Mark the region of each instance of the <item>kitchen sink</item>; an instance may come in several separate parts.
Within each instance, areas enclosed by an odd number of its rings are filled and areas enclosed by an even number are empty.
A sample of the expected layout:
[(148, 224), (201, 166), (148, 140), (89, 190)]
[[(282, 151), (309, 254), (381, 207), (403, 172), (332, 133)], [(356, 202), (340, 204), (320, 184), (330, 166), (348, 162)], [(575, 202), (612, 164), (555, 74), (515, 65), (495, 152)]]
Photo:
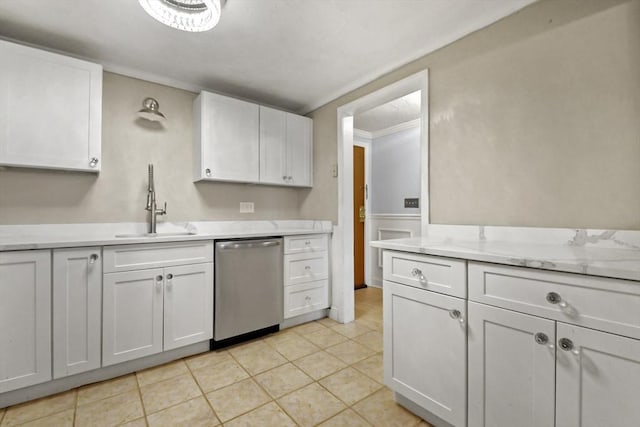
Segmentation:
[(185, 232), (172, 232), (150, 233), (142, 233), (120, 234), (116, 234), (115, 237), (118, 238), (152, 238), (165, 237), (184, 236), (195, 235), (198, 233), (196, 232), (183, 231)]

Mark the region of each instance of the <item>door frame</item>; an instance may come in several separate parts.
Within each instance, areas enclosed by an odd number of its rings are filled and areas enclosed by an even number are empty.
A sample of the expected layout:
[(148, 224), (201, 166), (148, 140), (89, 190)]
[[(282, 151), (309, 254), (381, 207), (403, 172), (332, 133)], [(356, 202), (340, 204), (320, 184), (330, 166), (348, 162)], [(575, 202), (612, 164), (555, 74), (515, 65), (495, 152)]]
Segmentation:
[(332, 294), (332, 305), (329, 317), (344, 324), (353, 321), (355, 317), (354, 306), (353, 273), (353, 184), (353, 118), (355, 114), (365, 111), (421, 89), (421, 112), (420, 119), (421, 137), (421, 214), (421, 228), (424, 236), (429, 222), (429, 175), (428, 94), (428, 68), (337, 108), (337, 125), (338, 195), (338, 219), (334, 229), (333, 239)]

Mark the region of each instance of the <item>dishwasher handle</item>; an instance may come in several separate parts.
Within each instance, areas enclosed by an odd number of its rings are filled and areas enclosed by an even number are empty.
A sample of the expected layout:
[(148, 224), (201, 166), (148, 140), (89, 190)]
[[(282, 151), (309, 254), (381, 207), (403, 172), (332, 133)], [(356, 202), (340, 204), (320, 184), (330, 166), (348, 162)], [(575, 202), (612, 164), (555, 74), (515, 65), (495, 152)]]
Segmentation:
[(217, 243), (216, 247), (222, 250), (231, 250), (251, 248), (264, 248), (278, 246), (281, 244), (280, 241), (274, 240), (268, 241), (257, 241), (235, 242), (231, 242)]

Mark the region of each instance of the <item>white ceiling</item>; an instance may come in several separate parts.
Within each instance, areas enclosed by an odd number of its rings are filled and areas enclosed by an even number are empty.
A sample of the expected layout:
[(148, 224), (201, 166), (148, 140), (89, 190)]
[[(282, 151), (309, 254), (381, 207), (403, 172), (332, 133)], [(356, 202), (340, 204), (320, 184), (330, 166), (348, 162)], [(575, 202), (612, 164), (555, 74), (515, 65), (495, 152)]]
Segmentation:
[(186, 33), (166, 27), (145, 14), (136, 0), (1, 0), (0, 5), (0, 36), (68, 53), (102, 63), (108, 70), (195, 91), (207, 89), (302, 113), (310, 111), (384, 74), (518, 10), (536, 0), (227, 0), (219, 25), (207, 33)]
[(354, 115), (354, 128), (358, 129), (371, 133), (396, 126), (400, 124), (415, 120), (420, 118), (421, 106), (421, 91), (417, 91), (376, 107), (364, 112)]

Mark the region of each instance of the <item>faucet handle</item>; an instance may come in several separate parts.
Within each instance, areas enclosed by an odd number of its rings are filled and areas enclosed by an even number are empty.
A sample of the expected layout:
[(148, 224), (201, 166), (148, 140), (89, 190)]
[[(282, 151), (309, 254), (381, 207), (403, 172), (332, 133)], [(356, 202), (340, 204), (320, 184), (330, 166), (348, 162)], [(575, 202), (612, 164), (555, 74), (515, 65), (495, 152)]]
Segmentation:
[(167, 213), (167, 203), (165, 200), (164, 205), (164, 207), (159, 214), (162, 215), (166, 215)]

